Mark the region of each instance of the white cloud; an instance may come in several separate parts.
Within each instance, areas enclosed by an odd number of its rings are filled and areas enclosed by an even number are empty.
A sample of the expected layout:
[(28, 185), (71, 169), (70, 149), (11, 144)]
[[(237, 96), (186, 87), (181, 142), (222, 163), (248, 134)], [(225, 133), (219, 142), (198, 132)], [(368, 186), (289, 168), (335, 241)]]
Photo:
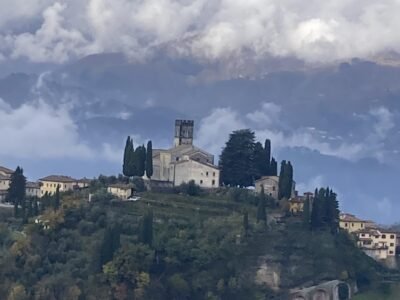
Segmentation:
[(90, 158), (92, 153), (89, 147), (80, 141), (76, 126), (70, 117), (68, 111), (62, 108), (55, 109), (41, 101), (29, 104), (25, 104), (15, 110), (10, 107), (0, 99), (0, 135), (4, 142), (0, 148), (0, 156), (11, 156), (19, 158), (54, 158), (71, 157), (85, 159)]
[(382, 107), (370, 111), (370, 115), (377, 120), (368, 124), (371, 134), (366, 137), (360, 136), (360, 139), (329, 138), (329, 133), (317, 129), (313, 127), (301, 127), (294, 129), (287, 129), (284, 120), (285, 116), (281, 114), (281, 110), (278, 105), (270, 103), (263, 103), (260, 110), (253, 111), (243, 116), (238, 112), (230, 108), (218, 108), (213, 110), (208, 116), (201, 120), (196, 143), (215, 154), (219, 154), (230, 134), (234, 130), (248, 128), (254, 129), (257, 139), (262, 141), (268, 138), (272, 140), (272, 144), (273, 150), (278, 151), (283, 148), (288, 147), (301, 147), (316, 151), (322, 154), (341, 158), (353, 161), (369, 157), (381, 158), (380, 153), (384, 153), (384, 141), (387, 135), (394, 126), (393, 116), (386, 108)]
[[(355, 57), (370, 57), (386, 51), (400, 51), (400, 36), (397, 32), (400, 22), (398, 15), (400, 4), (398, 0), (388, 0), (384, 2), (369, 0), (306, 1), (280, 0), (216, 0), (211, 2), (204, 0), (183, 1), (169, 0), (156, 0), (140, 1), (118, 0), (111, 1), (101, 0), (78, 1), (74, 0), (33, 0), (29, 1), (15, 0), (0, 0), (3, 9), (0, 13), (0, 40), (3, 40), (0, 52), (7, 57), (27, 57), (34, 61), (62, 62), (74, 57), (96, 52), (120, 51), (135, 59), (142, 59), (157, 49), (167, 49), (173, 53), (209, 60), (222, 60), (227, 63), (241, 64), (247, 60), (243, 57), (258, 60), (271, 56), (294, 56), (312, 63), (319, 62), (328, 62)], [(41, 26), (31, 27), (27, 31), (21, 24), (29, 24), (41, 21)], [(43, 12), (41, 20), (36, 16)]]

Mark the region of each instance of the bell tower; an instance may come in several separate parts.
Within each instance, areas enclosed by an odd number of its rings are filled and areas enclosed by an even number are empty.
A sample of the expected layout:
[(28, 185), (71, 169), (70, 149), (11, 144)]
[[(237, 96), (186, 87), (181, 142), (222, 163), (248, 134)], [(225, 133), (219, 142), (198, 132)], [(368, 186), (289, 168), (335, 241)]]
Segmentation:
[(193, 141), (194, 121), (192, 120), (176, 120), (175, 123), (175, 128), (174, 147), (176, 147), (182, 145), (193, 145)]

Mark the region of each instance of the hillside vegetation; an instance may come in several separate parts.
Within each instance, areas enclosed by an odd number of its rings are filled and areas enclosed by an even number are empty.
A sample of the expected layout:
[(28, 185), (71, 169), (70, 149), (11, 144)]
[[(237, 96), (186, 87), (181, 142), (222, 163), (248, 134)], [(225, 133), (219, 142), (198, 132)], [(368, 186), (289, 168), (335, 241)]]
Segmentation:
[[(27, 224), (21, 226), (21, 220), (3, 214), (0, 229), (0, 295), (7, 295), (4, 299), (219, 299), (285, 299), (290, 288), (307, 285), (338, 278), (358, 283), (361, 289), (371, 286), (377, 279), (382, 269), (355, 247), (353, 241), (344, 233), (333, 234), (323, 230), (311, 231), (303, 225), (301, 216), (280, 219), (281, 209), (276, 207), (274, 202), (267, 201), (267, 225), (262, 221), (257, 222), (259, 198), (251, 191), (235, 189), (221, 189), (211, 193), (201, 193), (196, 196), (172, 193), (144, 193), (138, 202), (117, 202), (98, 185), (91, 203), (87, 202), (88, 192), (63, 193), (61, 209), (50, 208), (37, 218), (30, 218)], [(277, 276), (271, 281), (270, 276), (261, 272), (263, 265)]]

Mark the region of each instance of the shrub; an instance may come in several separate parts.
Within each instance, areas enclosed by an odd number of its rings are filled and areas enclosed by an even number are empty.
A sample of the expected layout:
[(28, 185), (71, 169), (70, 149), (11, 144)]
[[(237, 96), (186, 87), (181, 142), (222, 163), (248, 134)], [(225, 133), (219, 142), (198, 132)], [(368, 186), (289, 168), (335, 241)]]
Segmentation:
[(184, 194), (186, 194), (190, 196), (197, 196), (201, 194), (201, 188), (197, 185), (196, 185), (194, 180), (192, 180), (188, 182), (190, 183), (182, 183), (179, 187), (179, 191)]

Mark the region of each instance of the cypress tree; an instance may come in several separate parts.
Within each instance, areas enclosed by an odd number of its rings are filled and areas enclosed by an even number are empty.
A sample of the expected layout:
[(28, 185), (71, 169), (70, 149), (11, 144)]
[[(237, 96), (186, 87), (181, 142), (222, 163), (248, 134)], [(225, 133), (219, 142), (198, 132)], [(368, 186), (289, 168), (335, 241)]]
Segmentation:
[(151, 178), (153, 174), (153, 160), (152, 142), (151, 140), (147, 142), (146, 160), (146, 174), (147, 178), (151, 179)]
[(243, 215), (243, 228), (245, 237), (249, 236), (248, 235), (249, 226), (248, 213), (246, 210)]
[(265, 150), (260, 142), (256, 142), (254, 146), (254, 162), (255, 172), (254, 177), (256, 180), (260, 178), (265, 175), (267, 167), (268, 162), (267, 162), (265, 154)]
[(138, 165), (137, 158), (132, 139), (131, 139), (129, 144), (128, 151), (128, 172), (126, 176), (129, 177), (133, 177), (138, 175), (138, 171), (137, 166)]
[(57, 185), (56, 191), (54, 197), (54, 210), (58, 210), (60, 206), (60, 185)]
[(142, 146), (137, 147), (137, 148), (135, 151), (137, 174), (137, 176), (142, 177), (144, 176), (145, 172), (146, 151), (146, 150), (143, 144)]
[(25, 220), (26, 210), (25, 203), (26, 183), (26, 179), (24, 175), (23, 174), (23, 169), (18, 166), (15, 171), (11, 176), (10, 185), (9, 190), (8, 188), (7, 201), (8, 201), (14, 204), (14, 211), (15, 217), (19, 217), (19, 206), (21, 207), (22, 211), (22, 216)]
[(143, 216), (141, 224), (140, 237), (140, 241), (144, 244), (146, 244), (150, 246), (152, 245), (153, 235), (153, 214), (152, 210), (150, 210)]
[(287, 180), (286, 185), (288, 185), (284, 188), (286, 188), (285, 193), (286, 193), (285, 196), (289, 199), (292, 195), (293, 176), (293, 167), (290, 161), (289, 161), (286, 166), (287, 170), (287, 175), (286, 173)]
[(34, 216), (38, 216), (39, 214), (39, 209), (38, 202), (37, 198), (34, 198), (33, 205), (33, 214)]
[(27, 200), (27, 204), (28, 210), (27, 215), (28, 217), (32, 217), (34, 215), (33, 212), (33, 200), (34, 199), (30, 198)]
[(261, 191), (258, 202), (257, 209), (257, 223), (261, 221), (263, 221), (266, 225), (267, 219), (266, 214), (265, 193), (264, 188), (265, 187), (261, 186)]
[(281, 163), (279, 179), (279, 185), (278, 183), (279, 188), (278, 193), (278, 198), (279, 200), (285, 197), (286, 181), (287, 181), (286, 174), (286, 162), (284, 159)]
[(126, 141), (125, 150), (124, 148), (123, 165), (123, 173), (125, 176), (129, 176), (129, 170), (130, 152), (131, 141), (130, 136), (128, 136)]
[(278, 169), (277, 165), (277, 161), (275, 160), (276, 159), (272, 157), (270, 168), (270, 174), (268, 175), (273, 176), (277, 176), (278, 172), (277, 169)]
[(114, 254), (120, 247), (120, 234), (121, 230), (119, 225), (114, 225), (112, 226), (108, 226), (105, 230), (103, 238), (100, 249), (100, 262), (99, 266), (101, 271), (102, 266), (113, 259)]
[(268, 138), (267, 140), (266, 138), (264, 147), (266, 163), (265, 170), (265, 176), (269, 176), (272, 172), (271, 167), (271, 142)]
[(310, 200), (308, 195), (304, 203), (303, 210), (303, 223), (306, 228), (309, 228), (310, 226), (310, 220), (311, 217), (310, 212)]

